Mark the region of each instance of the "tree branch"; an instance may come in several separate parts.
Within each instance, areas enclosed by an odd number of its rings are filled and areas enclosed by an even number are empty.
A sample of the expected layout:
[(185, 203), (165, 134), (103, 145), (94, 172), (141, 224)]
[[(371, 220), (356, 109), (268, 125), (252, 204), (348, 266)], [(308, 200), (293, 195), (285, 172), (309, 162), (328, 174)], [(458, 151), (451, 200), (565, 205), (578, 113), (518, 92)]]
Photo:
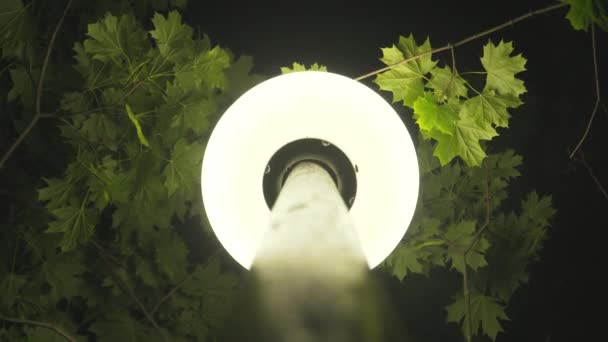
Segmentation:
[(44, 79), (50, 58), (51, 53), (56, 37), (71, 5), (72, 0), (68, 0), (63, 12), (55, 28), (48, 45), (37, 85), (35, 105), (35, 114), (31, 121), (4, 155), (0, 161), (0, 168), (1, 170), (8, 159), (34, 127), (38, 121), (41, 115), (41, 102)]
[(604, 196), (607, 201), (608, 199), (608, 193), (599, 180), (593, 171), (591, 167), (587, 162), (584, 157), (582, 150), (579, 150), (577, 154), (578, 158), (576, 158), (576, 160), (583, 164), (583, 165), (595, 183), (598, 188)]
[(174, 286), (171, 290), (160, 299), (150, 312), (151, 315), (154, 315), (163, 303), (167, 300), (182, 286), (192, 278), (194, 271), (187, 276), (180, 282)]
[(595, 85), (596, 101), (590, 118), (584, 133), (583, 135), (574, 149), (568, 158), (572, 159), (577, 151), (580, 147), (586, 138), (589, 132), (600, 103), (600, 89), (598, 72), (597, 59), (596, 47), (595, 30), (595, 25), (591, 23), (592, 54), (594, 67)]
[(162, 331), (156, 322), (153, 317), (136, 295), (133, 289), (129, 286), (127, 282), (122, 279), (119, 275), (115, 274), (112, 270), (112, 266), (108, 257), (103, 247), (102, 247), (93, 240), (91, 240), (92, 244), (99, 250), (102, 258), (108, 267), (109, 267), (110, 275), (119, 286), (123, 288), (123, 291), (125, 291), (137, 305), (143, 313), (147, 320), (150, 322), (157, 332), (159, 336), (162, 341), (166, 341), (165, 337)]
[[(171, 296), (193, 277), (195, 270), (187, 276), (181, 281), (177, 284), (158, 301), (151, 311), (151, 315), (154, 315), (163, 303), (168, 300)], [(209, 256), (203, 265), (204, 268), (211, 260), (213, 258), (223, 249), (219, 248)]]
[(468, 277), (467, 266), (467, 255), (472, 249), (480, 238), (482, 234), (487, 228), (490, 222), (491, 206), (491, 201), (489, 191), (490, 183), (489, 176), (489, 168), (486, 168), (485, 197), (486, 204), (485, 221), (484, 223), (477, 232), (470, 244), (463, 254), (464, 267), (463, 278), (463, 289), (466, 308), (468, 318), (467, 323), (467, 341), (470, 342), (472, 337), (471, 312), (471, 303), (470, 298)]
[(56, 325), (49, 323), (37, 321), (7, 317), (1, 314), (0, 315), (0, 320), (14, 323), (30, 325), (41, 327), (52, 330), (57, 334), (60, 335), (68, 341), (73, 342), (77, 342), (76, 338), (75, 338), (69, 334), (60, 327)]
[(558, 9), (568, 5), (565, 3), (559, 3), (541, 9), (535, 10), (508, 21), (502, 24), (466, 38), (461, 40), (454, 44), (448, 44), (442, 47), (433, 49), (411, 57), (399, 62), (373, 71), (358, 77), (354, 79), (359, 81), (388, 70), (405, 63), (425, 57), (424, 56), (452, 49), (495, 32), (536, 15), (542, 14), (548, 12)]

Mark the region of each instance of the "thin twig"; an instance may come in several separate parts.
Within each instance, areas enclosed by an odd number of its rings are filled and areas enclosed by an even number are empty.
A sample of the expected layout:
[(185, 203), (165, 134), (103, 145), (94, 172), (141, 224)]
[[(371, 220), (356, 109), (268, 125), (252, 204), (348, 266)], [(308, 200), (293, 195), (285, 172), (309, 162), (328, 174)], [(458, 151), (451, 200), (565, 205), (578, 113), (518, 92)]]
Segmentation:
[(161, 298), (150, 312), (151, 315), (154, 315), (163, 303), (170, 298), (173, 294), (193, 277), (194, 271), (187, 276), (180, 282), (173, 287), (168, 293)]
[(599, 180), (593, 171), (591, 167), (587, 162), (584, 157), (582, 150), (579, 150), (577, 154), (578, 158), (575, 159), (580, 162), (581, 162), (586, 169), (589, 174), (596, 184), (596, 185), (601, 192), (607, 201), (608, 199), (608, 193)]
[[(166, 294), (160, 299), (151, 311), (151, 315), (154, 315), (163, 303), (166, 301), (178, 290), (193, 277), (195, 270), (187, 276), (181, 281), (177, 284)], [(222, 249), (218, 248), (209, 256), (203, 265), (204, 268)]]
[(162, 341), (166, 341), (165, 337), (162, 331), (156, 322), (153, 317), (140, 300), (137, 296), (132, 288), (119, 276), (112, 271), (112, 266), (106, 253), (103, 247), (102, 247), (93, 240), (91, 240), (92, 244), (99, 250), (102, 258), (108, 267), (109, 267), (110, 275), (118, 285), (122, 287), (124, 292), (125, 288), (126, 291), (132, 299), (137, 305), (143, 313), (147, 320), (150, 322), (157, 332)]
[(489, 168), (486, 168), (485, 190), (486, 210), (485, 221), (484, 223), (477, 232), (470, 244), (463, 254), (464, 265), (463, 280), (463, 289), (466, 308), (468, 318), (467, 325), (467, 341), (470, 342), (472, 337), (471, 312), (471, 305), (469, 287), (467, 267), (467, 255), (472, 249), (480, 238), (483, 232), (489, 227), (491, 210), (491, 198), (489, 193), (490, 183), (489, 172)]
[(433, 49), (408, 58), (396, 63), (373, 71), (358, 77), (354, 79), (359, 81), (388, 70), (405, 63), (422, 58), (422, 57), (454, 48), (488, 35), (495, 32), (536, 15), (542, 14), (548, 12), (558, 9), (568, 5), (565, 3), (559, 3), (538, 10), (532, 11), (494, 27), (459, 41), (454, 44), (448, 44), (442, 47)]
[(72, 0), (68, 0), (68, 1), (50, 39), (42, 66), (37, 86), (35, 105), (35, 114), (31, 121), (5, 154), (0, 162), (0, 169), (2, 169), (7, 160), (30, 132), (38, 121), (41, 115), (41, 104), (43, 85), (51, 53), (56, 37), (71, 5)]
[(0, 319), (5, 321), (14, 323), (31, 325), (41, 327), (52, 330), (57, 334), (60, 335), (68, 341), (73, 342), (77, 342), (76, 338), (72, 336), (60, 327), (56, 325), (49, 323), (43, 322), (17, 318), (7, 317), (1, 314), (0, 315)]
[(571, 160), (575, 154), (582, 144), (586, 138), (590, 130), (592, 124), (600, 103), (600, 89), (598, 71), (596, 51), (595, 33), (594, 24), (592, 24), (591, 27), (592, 52), (594, 69), (595, 83), (596, 101), (590, 118), (584, 133), (577, 145), (572, 152), (569, 157)]

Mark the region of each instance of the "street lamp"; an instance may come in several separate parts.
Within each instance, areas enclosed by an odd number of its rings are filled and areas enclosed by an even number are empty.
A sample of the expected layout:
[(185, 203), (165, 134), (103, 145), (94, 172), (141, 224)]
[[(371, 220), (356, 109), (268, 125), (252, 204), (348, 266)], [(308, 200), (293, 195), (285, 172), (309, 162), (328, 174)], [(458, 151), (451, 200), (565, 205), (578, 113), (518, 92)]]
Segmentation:
[[(291, 73), (272, 78), (250, 89), (228, 108), (212, 132), (205, 151), (201, 179), (203, 201), (208, 219), (218, 239), (234, 259), (247, 269), (267, 258), (281, 259), (292, 264), (304, 262), (325, 250), (341, 250), (354, 255), (359, 253), (371, 270), (388, 256), (405, 234), (415, 209), (418, 193), (419, 177), (416, 153), (408, 131), (394, 109), (377, 93), (359, 82), (333, 73), (308, 71)], [(322, 238), (328, 231), (335, 232), (327, 242)], [(301, 261), (295, 254), (296, 244)]]

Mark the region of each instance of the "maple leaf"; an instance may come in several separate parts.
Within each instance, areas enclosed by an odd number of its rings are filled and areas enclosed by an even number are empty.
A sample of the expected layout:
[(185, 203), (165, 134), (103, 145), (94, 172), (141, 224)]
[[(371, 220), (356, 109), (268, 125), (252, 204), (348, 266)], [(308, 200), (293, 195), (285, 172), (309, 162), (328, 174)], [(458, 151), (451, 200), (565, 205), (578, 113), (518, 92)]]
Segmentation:
[(184, 138), (180, 138), (175, 144), (169, 161), (163, 172), (165, 179), (164, 184), (168, 191), (170, 197), (180, 188), (185, 189), (188, 194), (191, 194), (194, 187), (191, 180), (198, 180), (200, 171), (200, 166), (203, 154), (203, 146), (197, 143), (188, 144)]
[[(465, 220), (449, 226), (445, 235), (445, 239), (448, 241), (447, 256), (452, 262), (452, 266), (458, 271), (462, 273), (464, 272), (464, 253), (468, 250), (472, 243), (475, 235), (475, 228), (476, 222), (471, 220)], [(474, 270), (487, 265), (485, 258), (483, 253), (487, 250), (490, 245), (488, 241), (483, 237), (480, 237), (477, 241), (473, 248), (469, 250), (466, 260), (468, 265)]]
[[(374, 81), (382, 90), (393, 92), (393, 102), (403, 101), (404, 105), (412, 107), (416, 99), (424, 94), (424, 88), (422, 79), (435, 67), (437, 62), (432, 60), (430, 54), (412, 61), (396, 65), (390, 69), (378, 75)], [(419, 47), (411, 34), (408, 38), (401, 36), (397, 45), (389, 48), (382, 48), (383, 56), (381, 59), (386, 65), (393, 65), (399, 63), (404, 60), (431, 50), (429, 38)]]
[(23, 0), (4, 0), (0, 2), (0, 50), (4, 59), (15, 58), (26, 61), (31, 62), (33, 56), (37, 34), (36, 29), (36, 25), (31, 14), (31, 3), (23, 7)]
[(83, 256), (81, 252), (77, 250), (66, 253), (62, 253), (54, 255), (43, 263), (42, 267), (46, 280), (51, 287), (51, 294), (53, 299), (57, 301), (63, 296), (69, 297), (78, 295), (82, 293), (84, 282), (82, 276), (86, 271), (83, 261)]
[(327, 71), (327, 67), (323, 65), (320, 65), (316, 63), (312, 64), (308, 69), (305, 65), (295, 62), (294, 61), (291, 68), (289, 67), (281, 67), (280, 69), (282, 74), (293, 73), (291, 72), (308, 71), (321, 71), (325, 72)]
[(188, 253), (188, 249), (180, 237), (176, 233), (175, 231), (167, 229), (160, 229), (158, 233), (155, 237), (155, 259), (161, 272), (167, 276), (172, 282), (180, 281), (185, 275), (186, 258)]
[(86, 208), (86, 200), (79, 206), (71, 205), (51, 210), (56, 219), (50, 223), (46, 233), (64, 233), (60, 245), (63, 251), (68, 251), (76, 247), (78, 244), (85, 243), (93, 233), (95, 226), (98, 221), (99, 213), (97, 210)]
[(7, 272), (4, 276), (0, 282), (0, 288), (5, 289), (5, 291), (0, 298), (0, 305), (3, 309), (7, 311), (12, 310), (13, 304), (17, 301), (19, 297), (19, 293), (24, 286), (27, 285), (28, 281), (26, 277), (22, 275), (16, 274), (12, 272)]
[(501, 41), (498, 45), (494, 45), (491, 41), (483, 47), (483, 54), (481, 62), (487, 72), (485, 90), (494, 90), (501, 94), (510, 95), (517, 97), (526, 91), (523, 81), (515, 78), (516, 74), (525, 70), (526, 59), (520, 54), (510, 57), (513, 50), (512, 42), (505, 42)]
[[(408, 37), (400, 36), (399, 39), (398, 44), (391, 47), (382, 49), (384, 56), (381, 60), (388, 65), (392, 65), (400, 62), (406, 59), (428, 52), (432, 50), (429, 38), (426, 39), (422, 45), (418, 45), (412, 34)], [(403, 64), (405, 66), (412, 72), (422, 76), (430, 72), (436, 66), (437, 62), (432, 60), (431, 53), (411, 61)]]
[(38, 76), (39, 72), (38, 69), (32, 70), (29, 72), (22, 66), (20, 65), (9, 70), (10, 77), (13, 84), (7, 95), (7, 101), (10, 102), (20, 99), (22, 104), (25, 109), (32, 110), (34, 105), (35, 93), (35, 89), (36, 85), (31, 82), (38, 82)]
[(151, 287), (155, 287), (159, 286), (158, 278), (151, 262), (145, 258), (137, 257), (135, 259), (135, 273), (138, 278), (146, 285)]
[(135, 319), (127, 312), (123, 311), (113, 310), (115, 312), (106, 313), (108, 317), (98, 317), (88, 330), (96, 334), (98, 342), (109, 342), (122, 341), (133, 342), (156, 341), (158, 340), (158, 335), (153, 329)]
[(442, 165), (449, 163), (454, 157), (459, 156), (464, 160), (467, 165), (472, 166), (479, 166), (486, 155), (478, 140), (489, 140), (497, 135), (495, 129), (488, 125), (481, 126), (471, 118), (465, 117), (459, 119), (455, 124), (455, 129), (453, 135), (447, 135), (435, 130), (431, 131), (432, 137), (439, 141), (433, 155), (438, 157)]
[(151, 19), (155, 29), (150, 31), (151, 36), (155, 39), (160, 55), (173, 62), (182, 62), (193, 54), (194, 50), (194, 45), (192, 39), (192, 29), (188, 26), (182, 23), (181, 15), (176, 11), (170, 11), (166, 17), (158, 13)]
[(437, 157), (433, 156), (433, 151), (435, 147), (431, 140), (425, 139), (419, 136), (418, 143), (416, 148), (416, 152), (420, 173), (422, 175), (430, 172), (440, 167), (440, 163)]
[(378, 85), (380, 89), (392, 92), (393, 94), (393, 102), (403, 101), (404, 106), (412, 107), (416, 99), (424, 94), (424, 88), (421, 76), (411, 72), (405, 66), (399, 65), (378, 75), (374, 81)]
[(101, 143), (112, 150), (116, 150), (119, 130), (115, 122), (105, 113), (91, 113), (82, 123), (80, 130), (85, 137), (92, 143)]
[(239, 57), (225, 72), (226, 78), (226, 93), (230, 98), (235, 99), (254, 86), (264, 80), (264, 76), (257, 74), (251, 74), (253, 66), (253, 57), (244, 55)]
[(211, 257), (205, 265), (197, 265), (191, 279), (180, 288), (182, 292), (190, 296), (198, 297), (213, 294), (224, 295), (228, 294), (234, 289), (238, 282), (238, 277), (231, 273), (225, 272), (221, 273), (220, 260), (216, 257)]
[(146, 32), (141, 28), (132, 15), (123, 15), (119, 17), (108, 14), (97, 23), (89, 24), (87, 34), (90, 38), (85, 40), (83, 46), (86, 53), (92, 55), (92, 58), (104, 62), (113, 62), (118, 65), (122, 64), (125, 60), (130, 63), (132, 59), (139, 58), (147, 48), (146, 43)]
[(449, 66), (437, 67), (430, 71), (431, 76), (430, 81), (427, 86), (432, 89), (437, 101), (442, 102), (449, 102), (449, 100), (453, 100), (462, 97), (467, 98), (468, 92), (465, 83), (457, 74), (454, 74)]
[(460, 323), (462, 320), (462, 328), (466, 336), (468, 333), (469, 319), (471, 326), (473, 335), (478, 335), (480, 327), (482, 328), (482, 332), (488, 336), (494, 341), (498, 333), (503, 331), (502, 327), (499, 320), (509, 320), (504, 310), (503, 306), (499, 304), (492, 298), (479, 293), (472, 293), (469, 298), (471, 310), (468, 314), (467, 305), (464, 296), (460, 295), (454, 302), (446, 307), (447, 313), (447, 321), (450, 322)]
[(602, 0), (561, 0), (562, 3), (567, 3), (570, 7), (566, 16), (574, 30), (582, 30), (587, 31), (589, 27), (592, 23), (597, 25), (605, 31), (608, 31), (608, 5)]
[(42, 178), (47, 184), (47, 186), (38, 190), (38, 198), (40, 201), (47, 202), (46, 207), (49, 209), (56, 209), (62, 207), (65, 203), (70, 202), (73, 196), (71, 192), (73, 185), (64, 179), (58, 178)]
[(413, 105), (414, 113), (414, 117), (421, 130), (429, 131), (436, 129), (441, 132), (450, 136), (454, 134), (455, 126), (454, 122), (458, 118), (457, 114), (453, 111), (452, 107), (447, 105), (441, 105), (437, 104), (433, 96), (426, 92), (425, 95), (418, 98)]
[(407, 244), (400, 243), (387, 258), (385, 262), (390, 272), (394, 275), (401, 281), (410, 273), (423, 273), (423, 266), (418, 259), (420, 257), (419, 253)]
[(498, 127), (508, 127), (510, 115), (507, 111), (508, 108), (515, 108), (521, 105), (522, 103), (520, 99), (512, 94), (502, 95), (495, 91), (490, 89), (484, 89), (484, 91), (478, 95), (468, 99), (462, 105), (460, 113), (460, 117), (469, 117), (473, 119), (481, 125), (492, 125)]

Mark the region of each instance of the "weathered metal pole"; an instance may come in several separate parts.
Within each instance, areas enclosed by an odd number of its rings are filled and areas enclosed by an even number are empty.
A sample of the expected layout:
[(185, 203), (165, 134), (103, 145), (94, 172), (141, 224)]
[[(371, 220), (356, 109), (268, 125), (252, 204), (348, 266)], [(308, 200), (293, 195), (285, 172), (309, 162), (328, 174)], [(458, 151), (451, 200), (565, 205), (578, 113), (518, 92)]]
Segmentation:
[(264, 314), (274, 327), (273, 337), (278, 341), (303, 342), (314, 341), (359, 341), (362, 333), (352, 326), (353, 322), (358, 321), (361, 310), (358, 296), (366, 275), (367, 265), (363, 251), (345, 204), (328, 172), (315, 162), (301, 162), (290, 172), (271, 212), (269, 227), (260, 245), (253, 263), (253, 270), (258, 280), (260, 301)]

